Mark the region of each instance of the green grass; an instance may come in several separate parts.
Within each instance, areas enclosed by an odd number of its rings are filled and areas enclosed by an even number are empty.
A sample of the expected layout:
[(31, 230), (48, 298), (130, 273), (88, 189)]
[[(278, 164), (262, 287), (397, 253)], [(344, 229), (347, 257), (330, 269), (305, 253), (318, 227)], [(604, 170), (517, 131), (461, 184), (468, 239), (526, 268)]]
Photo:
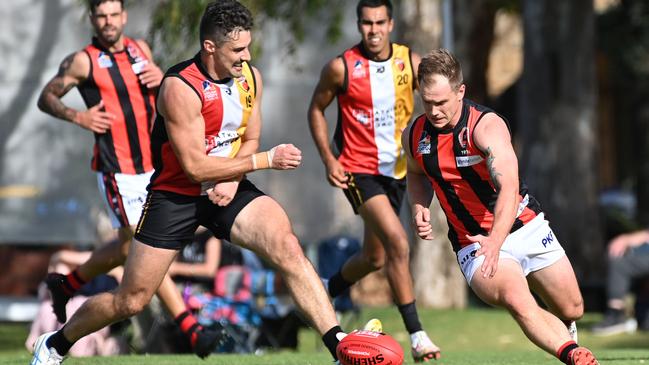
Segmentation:
[[(521, 364), (531, 365), (560, 364), (558, 360), (537, 348), (526, 339), (514, 321), (504, 311), (492, 309), (471, 309), (467, 310), (419, 310), (422, 322), (432, 338), (442, 349), (442, 359), (435, 363), (445, 365), (476, 364), (483, 365), (498, 365)], [(66, 361), (65, 365), (135, 365), (144, 364), (167, 365), (201, 364), (210, 365), (250, 365), (254, 364), (283, 365), (331, 364), (330, 356), (320, 343), (319, 337), (311, 330), (303, 330), (300, 334), (300, 346), (298, 351), (285, 351), (265, 354), (261, 356), (249, 355), (216, 355), (202, 361), (191, 355), (130, 355), (115, 357), (71, 358)], [(596, 321), (600, 319), (601, 315), (587, 315), (579, 324), (580, 343), (592, 349), (602, 364), (626, 365), (635, 364), (649, 364), (649, 333), (640, 332), (632, 335), (622, 335), (607, 337), (594, 337), (587, 329)], [(31, 357), (23, 347), (28, 327), (23, 324), (0, 324), (0, 364), (27, 364)], [(345, 329), (360, 328), (366, 320), (373, 317), (381, 319), (385, 330), (401, 343), (404, 349), (408, 350), (408, 337), (395, 308), (376, 309), (372, 308), (364, 310), (358, 319), (352, 319)], [(413, 364), (408, 353), (404, 364)]]

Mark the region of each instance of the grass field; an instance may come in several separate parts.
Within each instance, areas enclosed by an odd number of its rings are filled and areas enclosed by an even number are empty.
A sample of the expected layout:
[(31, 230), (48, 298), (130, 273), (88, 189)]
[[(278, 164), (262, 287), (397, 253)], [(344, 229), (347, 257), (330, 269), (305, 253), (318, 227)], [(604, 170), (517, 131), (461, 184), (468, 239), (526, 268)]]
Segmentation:
[[(422, 322), (435, 342), (443, 349), (442, 359), (435, 363), (446, 365), (474, 364), (479, 365), (540, 364), (561, 364), (558, 360), (533, 346), (524, 336), (515, 323), (504, 311), (492, 309), (471, 309), (467, 310), (420, 310)], [(299, 352), (285, 351), (265, 354), (261, 356), (251, 355), (214, 355), (203, 361), (191, 355), (130, 355), (115, 357), (73, 358), (66, 360), (66, 365), (84, 364), (101, 365), (134, 365), (144, 364), (167, 365), (201, 364), (210, 365), (250, 365), (254, 364), (275, 365), (289, 365), (332, 364), (328, 353), (320, 344), (319, 338), (313, 331), (303, 330), (300, 334)], [(649, 333), (641, 332), (631, 335), (622, 335), (607, 337), (595, 337), (587, 330), (595, 321), (600, 319), (600, 315), (587, 315), (579, 324), (580, 343), (592, 349), (602, 364), (626, 365), (635, 364), (649, 364)], [(24, 348), (23, 343), (27, 333), (27, 326), (23, 324), (0, 324), (0, 364), (28, 364), (31, 356)], [(357, 320), (352, 320), (347, 329), (361, 327), (366, 320), (373, 317), (382, 319), (384, 330), (397, 339), (407, 351), (409, 342), (397, 311), (393, 308), (377, 309), (365, 309)], [(404, 364), (414, 364), (407, 352)]]

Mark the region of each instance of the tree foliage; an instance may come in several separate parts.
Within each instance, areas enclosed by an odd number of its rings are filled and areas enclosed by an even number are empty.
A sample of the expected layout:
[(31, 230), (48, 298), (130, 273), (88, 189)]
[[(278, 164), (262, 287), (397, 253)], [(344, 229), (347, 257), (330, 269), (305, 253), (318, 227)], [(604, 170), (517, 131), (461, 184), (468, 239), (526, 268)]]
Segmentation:
[[(287, 54), (293, 54), (298, 44), (304, 40), (307, 29), (311, 24), (316, 24), (320, 27), (325, 26), (327, 39), (334, 43), (341, 35), (341, 23), (343, 19), (344, 0), (296, 0), (292, 1), (274, 0), (241, 0), (251, 11), (255, 19), (255, 30), (261, 30), (269, 22), (278, 22), (287, 28), (290, 39), (285, 45)], [(153, 46), (155, 58), (164, 66), (168, 66), (176, 62), (190, 57), (199, 49), (198, 30), (202, 14), (206, 6), (211, 1), (203, 0), (166, 0), (158, 3), (153, 11), (149, 33), (149, 40)], [(256, 31), (254, 35), (254, 42), (252, 48), (253, 57), (258, 57), (261, 50), (260, 46), (263, 41), (263, 33)]]
[(645, 79), (649, 78), (649, 3), (642, 0), (624, 0), (617, 6), (600, 16), (598, 20), (599, 47), (610, 57), (617, 67), (613, 68), (616, 77), (622, 77), (626, 83), (635, 84), (642, 88), (649, 89), (649, 83), (637, 83), (638, 77)]

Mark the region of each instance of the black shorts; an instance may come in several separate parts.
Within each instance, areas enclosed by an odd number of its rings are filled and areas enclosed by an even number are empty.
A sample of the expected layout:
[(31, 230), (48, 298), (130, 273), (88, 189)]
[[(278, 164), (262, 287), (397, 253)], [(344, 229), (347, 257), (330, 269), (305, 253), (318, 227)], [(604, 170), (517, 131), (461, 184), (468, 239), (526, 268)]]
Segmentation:
[(385, 194), (388, 198), (392, 207), (397, 215), (399, 215), (406, 187), (405, 179), (395, 179), (387, 176), (355, 173), (349, 173), (348, 189), (342, 189), (351, 204), (355, 214), (358, 214), (358, 209), (368, 200), (375, 195)]
[(254, 186), (249, 180), (245, 179), (240, 182), (237, 192), (232, 200), (227, 206), (222, 207), (212, 203), (207, 196), (189, 196), (166, 191), (151, 190), (148, 195), (134, 236), (138, 241), (154, 247), (179, 250), (184, 246), (192, 242), (197, 228), (200, 224), (210, 230), (217, 238), (230, 240), (230, 232), (236, 217), (241, 210), (254, 199), (265, 194)]

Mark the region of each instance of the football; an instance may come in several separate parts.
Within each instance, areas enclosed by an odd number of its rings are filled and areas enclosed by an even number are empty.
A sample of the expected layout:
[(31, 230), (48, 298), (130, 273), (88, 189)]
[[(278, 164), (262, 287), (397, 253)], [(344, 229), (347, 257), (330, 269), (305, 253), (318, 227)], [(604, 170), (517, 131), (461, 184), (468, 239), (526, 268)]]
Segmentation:
[(397, 341), (387, 334), (365, 330), (359, 330), (350, 333), (340, 341), (336, 349), (338, 358), (341, 364), (346, 365), (402, 365), (404, 356), (403, 350)]

